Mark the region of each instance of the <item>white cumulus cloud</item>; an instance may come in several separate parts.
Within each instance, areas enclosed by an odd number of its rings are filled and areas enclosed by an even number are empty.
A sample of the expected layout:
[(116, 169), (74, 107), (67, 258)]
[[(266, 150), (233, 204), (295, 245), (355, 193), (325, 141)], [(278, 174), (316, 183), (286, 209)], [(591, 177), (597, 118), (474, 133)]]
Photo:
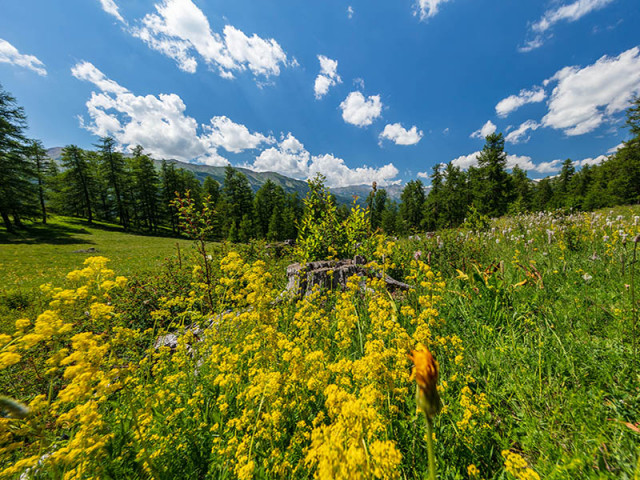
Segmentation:
[(607, 153), (612, 154), (616, 153), (618, 150), (624, 147), (624, 143), (621, 143), (611, 148), (607, 151)]
[(125, 21), (119, 12), (119, 8), (117, 4), (116, 4), (114, 0), (99, 0), (101, 4), (103, 10), (107, 13), (111, 15), (121, 22), (126, 23)]
[(392, 141), (397, 145), (415, 145), (423, 138), (423, 132), (418, 130), (416, 126), (411, 127), (409, 130), (405, 129), (400, 123), (395, 123), (393, 124), (387, 124), (379, 136), (380, 140), (386, 139)]
[(548, 103), (549, 110), (541, 122), (543, 126), (563, 130), (566, 135), (573, 136), (591, 132), (616, 114), (625, 110), (631, 103), (634, 96), (640, 94), (640, 48), (634, 47), (615, 57), (602, 56), (596, 63), (583, 68), (572, 66), (563, 68), (545, 82), (545, 86), (556, 83)]
[[(562, 162), (562, 160), (556, 160), (549, 162), (544, 162), (537, 164), (532, 161), (531, 157), (527, 156), (521, 156), (512, 154), (508, 154), (506, 160), (506, 169), (511, 170), (517, 165), (521, 169), (529, 171), (534, 171), (540, 173), (551, 173), (559, 170)], [(451, 161), (453, 165), (467, 171), (471, 167), (476, 167), (478, 164), (478, 157), (481, 153), (479, 150), (471, 154), (458, 157)]]
[(196, 159), (201, 162), (216, 165), (228, 164), (228, 161), (219, 155), (211, 137), (212, 127), (206, 132), (201, 132), (196, 120), (186, 114), (186, 107), (179, 95), (169, 94), (138, 96), (109, 78), (89, 62), (81, 62), (72, 67), (72, 76), (91, 83), (100, 91), (94, 91), (86, 104), (88, 110), (89, 122), (81, 117), (81, 126), (98, 136), (112, 136), (122, 147), (141, 145), (152, 155), (161, 158), (173, 158), (185, 161)]
[(274, 147), (269, 148), (260, 153), (252, 164), (247, 166), (258, 171), (274, 171), (294, 178), (305, 179), (312, 177), (317, 173), (325, 174), (327, 185), (331, 187), (354, 185), (369, 184), (375, 181), (382, 186), (397, 183), (396, 178), (399, 172), (395, 166), (390, 163), (379, 168), (375, 168), (366, 166), (353, 168), (348, 167), (344, 160), (331, 154), (311, 155), (299, 140), (290, 133), (285, 137)]
[(184, 72), (195, 73), (198, 63), (196, 53), (211, 67), (217, 68), (221, 76), (232, 79), (234, 72), (249, 70), (256, 76), (261, 75), (266, 77), (279, 75), (281, 67), (291, 64), (281, 46), (273, 39), (264, 39), (255, 34), (250, 36), (230, 25), (225, 26), (222, 33), (212, 31), (207, 16), (190, 0), (165, 0), (155, 5), (157, 13), (147, 14), (132, 31), (133, 35), (141, 39), (152, 48), (173, 59)]
[(570, 3), (560, 5), (546, 11), (541, 19), (531, 25), (530, 39), (519, 50), (522, 52), (528, 52), (540, 47), (544, 43), (545, 35), (554, 25), (562, 21), (573, 22), (578, 20), (593, 11), (601, 9), (613, 2), (613, 0), (576, 0)]
[(528, 130), (534, 131), (540, 127), (540, 124), (533, 120), (527, 120), (521, 124), (518, 128), (512, 131), (505, 137), (505, 141), (516, 144), (519, 143), (526, 143), (529, 139), (527, 135)]
[(437, 14), (439, 10), (439, 6), (450, 0), (417, 0), (415, 6), (414, 15), (419, 16), (420, 20), (425, 20)]
[(44, 64), (35, 56), (26, 54), (22, 54), (11, 44), (7, 40), (0, 39), (0, 63), (6, 63), (26, 68), (31, 70), (42, 76), (46, 76), (47, 72)]
[(472, 138), (476, 138), (485, 139), (489, 135), (494, 134), (497, 128), (495, 124), (489, 120), (481, 127), (481, 128), (474, 132), (469, 136)]
[(341, 78), (337, 73), (338, 61), (329, 58), (323, 55), (318, 55), (318, 59), (320, 64), (320, 72), (315, 81), (314, 90), (316, 99), (319, 99), (326, 95), (330, 87), (342, 82)]
[(535, 87), (530, 90), (524, 89), (520, 91), (518, 95), (512, 95), (500, 101), (495, 108), (497, 114), (501, 117), (505, 117), (525, 104), (542, 102), (546, 97), (546, 93), (542, 87)]
[(573, 162), (576, 167), (592, 166), (597, 165), (608, 159), (609, 158), (605, 155), (600, 155), (600, 156), (593, 158), (591, 158), (591, 157), (576, 161)]
[(245, 125), (235, 123), (226, 116), (215, 116), (210, 120), (210, 124), (203, 126), (207, 140), (211, 142), (211, 145), (224, 148), (227, 152), (237, 153), (251, 149), (255, 149), (264, 143), (270, 144), (275, 142), (274, 137), (268, 137), (256, 132), (251, 133)]
[(355, 91), (350, 93), (340, 105), (342, 112), (342, 116), (345, 122), (361, 127), (367, 126), (372, 124), (374, 120), (381, 116), (382, 104), (379, 95), (371, 96), (367, 98), (360, 92)]

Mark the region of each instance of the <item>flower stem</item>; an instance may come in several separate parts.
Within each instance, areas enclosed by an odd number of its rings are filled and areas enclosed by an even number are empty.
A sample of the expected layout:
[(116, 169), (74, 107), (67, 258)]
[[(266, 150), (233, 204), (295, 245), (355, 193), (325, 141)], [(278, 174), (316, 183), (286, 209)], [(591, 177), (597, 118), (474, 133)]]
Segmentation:
[(426, 419), (427, 427), (427, 447), (428, 451), (429, 471), (429, 480), (436, 480), (436, 469), (435, 456), (433, 442), (433, 426), (432, 421), (429, 417), (425, 415)]

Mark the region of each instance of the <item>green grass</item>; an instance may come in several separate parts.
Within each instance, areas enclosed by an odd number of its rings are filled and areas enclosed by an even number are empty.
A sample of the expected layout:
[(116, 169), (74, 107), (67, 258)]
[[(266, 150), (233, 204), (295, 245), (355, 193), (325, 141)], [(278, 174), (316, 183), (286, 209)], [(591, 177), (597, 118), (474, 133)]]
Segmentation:
[[(15, 291), (29, 292), (47, 282), (61, 283), (66, 273), (79, 267), (88, 256), (99, 255), (109, 258), (112, 266), (117, 266), (118, 274), (127, 276), (141, 274), (157, 269), (167, 257), (177, 255), (177, 243), (183, 253), (191, 251), (191, 241), (172, 238), (127, 233), (117, 225), (96, 222), (92, 225), (82, 220), (66, 217), (55, 217), (50, 219), (47, 225), (36, 223), (27, 225), (26, 229), (10, 235), (5, 229), (0, 229), (0, 277), (2, 281), (0, 288), (0, 295)], [(75, 253), (94, 247), (95, 253)]]
[[(542, 479), (640, 479), (640, 372), (633, 348), (639, 332), (633, 320), (639, 305), (631, 299), (632, 271), (637, 285), (640, 266), (632, 264), (634, 239), (640, 232), (635, 216), (640, 214), (640, 206), (602, 210), (596, 216), (548, 214), (542, 216), (501, 218), (487, 231), (443, 230), (436, 237), (398, 241), (391, 256), (392, 276), (403, 281), (411, 259), (418, 255), (443, 275), (446, 285), (437, 307), (443, 323), (432, 328), (435, 338), (460, 338), (465, 361), (456, 367), (456, 351), (435, 345), (442, 381), (450, 384), (441, 394), (447, 409), (435, 421), (440, 480), (467, 479), (467, 466), (473, 462), (487, 480), (509, 480), (538, 477), (513, 476), (505, 471), (501, 449), (519, 453)], [(0, 232), (0, 273), (9, 278), (9, 288), (27, 290), (49, 280), (62, 287), (64, 274), (80, 265), (88, 254), (73, 254), (74, 250), (93, 247), (110, 259), (117, 275), (139, 276), (140, 284), (113, 299), (118, 315), (114, 321), (145, 328), (157, 323), (150, 311), (164, 312), (167, 321), (199, 314), (208, 319), (211, 312), (192, 303), (187, 292), (194, 288), (189, 260), (176, 278), (156, 269), (164, 257), (175, 255), (175, 239), (130, 235), (108, 225), (89, 227), (72, 219), (58, 219), (49, 227), (34, 226), (23, 238), (5, 239)], [(223, 414), (211, 403), (201, 412), (213, 412), (201, 433), (188, 422), (181, 424), (174, 414), (156, 413), (158, 432), (174, 421), (170, 429), (184, 428), (190, 438), (207, 440), (190, 444), (189, 455), (167, 447), (160, 454), (186, 479), (185, 466), (191, 460), (194, 472), (209, 469), (211, 424), (243, 417), (245, 413), (240, 403)], [(311, 305), (279, 304), (268, 317), (282, 320), (278, 327), (305, 351), (320, 351), (329, 335), (310, 336), (301, 342), (293, 314), (320, 327), (336, 328), (338, 318), (331, 293), (328, 300)], [(423, 431), (415, 428), (412, 395), (402, 401), (404, 414), (390, 418), (389, 438), (396, 441), (402, 453), (404, 478), (417, 478), (426, 472), (426, 461), (414, 452), (424, 452)], [(237, 392), (244, 392), (256, 377), (249, 369), (257, 364), (254, 353), (269, 350), (250, 342), (264, 341), (260, 324), (246, 323), (256, 335), (239, 334), (235, 344), (229, 340), (231, 331), (221, 330), (220, 342), (231, 345), (245, 359), (237, 362)], [(369, 333), (375, 309), (368, 309), (366, 296), (353, 297), (359, 325), (352, 328), (352, 350), (345, 353), (326, 343), (326, 358), (364, 358), (359, 341)], [(464, 383), (475, 394), (485, 394), (489, 406), (485, 414), (473, 414), (477, 425), (466, 440), (460, 432), (463, 407), (459, 390)], [(288, 257), (278, 258), (259, 245), (243, 246), (242, 258), (263, 258), (276, 283), (283, 281)], [(25, 402), (48, 387), (21, 365), (13, 370), (20, 390), (14, 397)], [(413, 324), (401, 307), (417, 306), (417, 295), (428, 295), (418, 287), (419, 293), (394, 296), (398, 323), (411, 334)], [(16, 318), (19, 308), (2, 307), (0, 301), (0, 328)], [(254, 454), (257, 462), (272, 455), (273, 444), (255, 443)], [(147, 396), (166, 387), (160, 375), (140, 389)], [(89, 328), (83, 303), (73, 306), (79, 329)], [(264, 369), (288, 371), (288, 363), (264, 359)], [(129, 468), (118, 453), (104, 462), (114, 468)], [(299, 403), (308, 402), (311, 418), (323, 407), (301, 394)], [(32, 319), (45, 308), (36, 298), (28, 307)], [(124, 453), (130, 454), (129, 437), (123, 433), (118, 444)], [(129, 405), (113, 399), (110, 407), (129, 413)], [(214, 388), (204, 397), (209, 399), (223, 398), (224, 390)], [(184, 258), (193, 251), (186, 240), (180, 243)], [(218, 368), (211, 356), (203, 355), (209, 365), (202, 368)], [(290, 411), (288, 428), (300, 419)], [(222, 251), (212, 252), (217, 269)], [(187, 397), (191, 398), (189, 382), (182, 382)], [(170, 298), (170, 307), (165, 308), (159, 297)], [(21, 296), (16, 294), (11, 301), (19, 307)], [(185, 417), (188, 421), (199, 411), (195, 408)], [(214, 382), (203, 381), (201, 387), (210, 389)], [(214, 473), (208, 478), (230, 478)], [(121, 435), (115, 423), (109, 428)], [(255, 478), (274, 478), (261, 473)], [(247, 412), (256, 405), (247, 402)]]

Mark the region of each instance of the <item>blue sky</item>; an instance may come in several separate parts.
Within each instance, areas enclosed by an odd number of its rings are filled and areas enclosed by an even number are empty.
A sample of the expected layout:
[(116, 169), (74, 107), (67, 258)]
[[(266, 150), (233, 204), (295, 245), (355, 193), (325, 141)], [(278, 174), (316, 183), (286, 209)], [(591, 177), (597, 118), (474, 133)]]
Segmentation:
[(141, 143), (153, 156), (220, 165), (229, 163), (259, 170), (271, 170), (302, 179), (321, 171), (330, 185), (404, 182), (428, 174), (436, 163), (452, 161), (464, 169), (473, 164), (486, 134), (494, 130), (505, 133), (510, 166), (517, 164), (528, 170), (531, 178), (553, 175), (566, 157), (581, 165), (599, 162), (628, 136), (623, 126), (625, 108), (640, 91), (640, 9), (636, 0), (551, 0), (547, 1), (481, 0), (324, 0), (320, 2), (283, 1), (151, 0), (24, 0), (4, 3), (0, 24), (0, 84), (16, 97), (28, 115), (31, 136), (42, 140), (47, 147), (77, 144), (88, 149), (101, 135), (113, 135), (124, 150)]

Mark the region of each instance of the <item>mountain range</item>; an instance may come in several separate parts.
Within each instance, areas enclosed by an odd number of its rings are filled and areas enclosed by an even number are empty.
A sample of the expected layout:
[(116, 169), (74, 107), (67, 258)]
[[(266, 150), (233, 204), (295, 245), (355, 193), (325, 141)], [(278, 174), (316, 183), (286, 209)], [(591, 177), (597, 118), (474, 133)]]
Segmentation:
[[(269, 180), (280, 186), (288, 193), (298, 193), (302, 199), (308, 191), (307, 181), (291, 178), (275, 172), (258, 172), (242, 167), (233, 167), (246, 176), (254, 192)], [(207, 177), (211, 177), (222, 185), (224, 181), (226, 167), (220, 166), (213, 166), (184, 162), (173, 159), (152, 159), (159, 171), (163, 161), (174, 164), (176, 168), (182, 168), (192, 172), (201, 182)], [(349, 204), (353, 202), (353, 197), (357, 196), (357, 202), (361, 204), (365, 201), (371, 189), (371, 185), (353, 185), (341, 187), (333, 187), (329, 189), (335, 195), (338, 202)], [(390, 185), (384, 187), (390, 199), (399, 201), (402, 190), (402, 185)], [(62, 147), (47, 148), (47, 155), (55, 161), (59, 163), (62, 152)]]

